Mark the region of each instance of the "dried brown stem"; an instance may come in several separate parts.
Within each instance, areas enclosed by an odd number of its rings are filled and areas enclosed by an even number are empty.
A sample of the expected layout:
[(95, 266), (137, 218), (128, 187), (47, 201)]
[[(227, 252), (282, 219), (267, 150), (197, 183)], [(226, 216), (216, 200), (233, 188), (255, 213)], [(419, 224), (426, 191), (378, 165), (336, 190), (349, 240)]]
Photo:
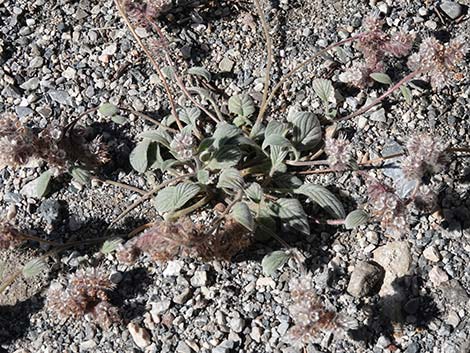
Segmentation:
[(171, 109), (172, 114), (174, 117), (179, 129), (182, 130), (183, 126), (179, 118), (176, 110), (176, 106), (173, 98), (171, 92), (170, 88), (165, 76), (162, 71), (160, 66), (157, 62), (148, 48), (143, 42), (140, 38), (136, 32), (134, 27), (130, 21), (122, 5), (120, 0), (115, 0), (116, 6), (120, 14), (130, 31), (134, 38), (145, 54), (150, 61), (160, 78), (168, 97)]
[(98, 182), (115, 186), (126, 189), (131, 191), (136, 192), (142, 195), (146, 195), (146, 191), (133, 186), (118, 182), (109, 180), (104, 180), (97, 177), (92, 177), (92, 179)]
[(168, 131), (173, 133), (177, 133), (178, 131), (170, 127), (166, 126), (160, 122), (152, 118), (146, 114), (132, 109), (126, 108), (119, 108), (122, 110), (136, 115), (160, 127)]

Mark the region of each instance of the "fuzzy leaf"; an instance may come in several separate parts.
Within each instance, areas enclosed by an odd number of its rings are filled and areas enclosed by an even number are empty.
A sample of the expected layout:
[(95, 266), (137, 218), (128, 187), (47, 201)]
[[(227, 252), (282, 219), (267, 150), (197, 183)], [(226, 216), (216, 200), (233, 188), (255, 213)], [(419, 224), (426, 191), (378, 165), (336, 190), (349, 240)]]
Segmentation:
[(290, 147), (292, 146), (289, 140), (281, 135), (277, 134), (271, 134), (263, 141), (262, 148), (263, 150), (267, 148), (269, 146), (286, 147)]
[(218, 170), (227, 168), (235, 166), (241, 158), (241, 153), (240, 149), (236, 146), (231, 145), (227, 145), (216, 151), (206, 166), (211, 170)]
[(282, 250), (278, 250), (266, 255), (263, 259), (261, 264), (263, 269), (263, 272), (267, 275), (272, 276), (277, 270), (282, 268), (289, 259), (291, 255), (289, 251)]
[(392, 82), (391, 78), (386, 74), (384, 73), (373, 73), (369, 75), (372, 79), (380, 83), (385, 84), (391, 84)]
[(210, 175), (209, 171), (205, 170), (199, 170), (197, 173), (197, 178), (198, 182), (204, 185), (208, 185), (210, 180)]
[(282, 123), (275, 120), (270, 120), (264, 132), (265, 138), (269, 137), (271, 135), (278, 135), (285, 136), (285, 135), (287, 131), (288, 130), (286, 125)]
[(78, 168), (73, 168), (70, 173), (72, 176), (74, 180), (83, 185), (89, 185), (91, 180), (91, 173), (87, 170), (80, 168), (76, 167)]
[(242, 131), (237, 127), (231, 124), (224, 122), (220, 122), (222, 123), (217, 124), (216, 130), (214, 131), (213, 138), (213, 146), (216, 148), (220, 148), (229, 140), (242, 134)]
[(175, 186), (170, 186), (163, 189), (158, 193), (154, 200), (156, 208), (159, 213), (164, 213), (176, 211), (186, 204), (189, 200), (196, 196), (200, 192), (200, 188), (198, 185), (190, 183), (182, 183)]
[(116, 114), (118, 110), (118, 108), (114, 105), (108, 102), (101, 104), (98, 110), (103, 116), (112, 116)]
[(36, 258), (26, 263), (22, 270), (22, 273), (24, 277), (29, 278), (36, 276), (47, 268), (47, 265), (43, 258)]
[(187, 70), (188, 74), (202, 77), (206, 79), (207, 81), (211, 81), (211, 74), (208, 70), (203, 67), (192, 67)]
[(306, 235), (310, 234), (310, 228), (307, 216), (299, 200), (295, 199), (291, 199), (281, 198), (276, 201), (272, 206), (273, 210), (282, 221), (287, 224), (292, 228)]
[(293, 130), (293, 143), (298, 149), (303, 150), (307, 150), (315, 147), (321, 141), (322, 137), (321, 125), (319, 120), (313, 113), (307, 112), (296, 112), (289, 114), (289, 119), (292, 123), (294, 127)]
[(174, 71), (173, 67), (169, 66), (166, 66), (161, 69), (163, 70), (161, 70), (165, 77), (169, 79), (173, 79), (175, 75), (175, 71)]
[(253, 218), (250, 210), (248, 206), (245, 202), (237, 202), (233, 207), (231, 211), (231, 215), (233, 218), (235, 220), (250, 231), (253, 231), (255, 227), (254, 219)]
[(322, 186), (313, 184), (305, 184), (294, 190), (294, 193), (301, 194), (306, 196), (316, 203), (321, 207), (328, 211), (332, 216), (342, 219), (346, 217), (345, 211), (342, 204), (335, 195), (330, 192), (329, 190)]
[(334, 90), (332, 84), (330, 80), (322, 79), (316, 79), (312, 82), (312, 86), (314, 90), (317, 95), (324, 103), (328, 103), (330, 98), (334, 95)]
[(171, 167), (176, 164), (180, 162), (178, 160), (172, 159), (164, 160), (161, 155), (160, 147), (161, 146), (157, 144), (155, 150), (155, 158), (151, 166), (150, 167), (151, 170), (160, 170), (164, 172), (171, 168)]
[(50, 171), (48, 170), (44, 172), (38, 177), (24, 186), (24, 189), (31, 189), (32, 191), (31, 196), (37, 198), (41, 198), (45, 196), (47, 194), (52, 176), (54, 174)]
[(288, 151), (280, 147), (276, 146), (272, 146), (270, 149), (271, 168), (270, 175), (274, 175), (277, 171), (278, 172), (284, 173), (286, 171), (286, 167), (284, 163), (283, 163), (287, 156), (288, 152)]
[(139, 142), (130, 154), (129, 158), (131, 166), (133, 167), (133, 169), (140, 173), (144, 173), (147, 169), (148, 165), (148, 152), (151, 140), (147, 139), (142, 140), (144, 141)]
[(406, 102), (406, 103), (411, 104), (412, 100), (412, 96), (411, 91), (407, 86), (401, 85), (400, 88), (402, 94)]
[(219, 180), (217, 186), (219, 188), (225, 188), (233, 190), (242, 190), (244, 186), (244, 183), (243, 178), (238, 170), (234, 168), (228, 168), (223, 170), (219, 177)]
[(244, 94), (242, 95), (236, 95), (230, 98), (228, 102), (229, 111), (235, 114), (243, 117), (247, 117), (253, 114), (255, 110), (255, 106), (253, 100), (249, 95)]
[(185, 108), (180, 110), (179, 113), (179, 118), (184, 122), (189, 125), (195, 125), (197, 120), (201, 115), (201, 111), (198, 107), (195, 107), (191, 108)]
[(278, 187), (283, 188), (295, 188), (299, 187), (303, 184), (301, 180), (297, 177), (296, 176), (289, 173), (284, 173), (286, 174), (277, 174), (273, 180), (274, 184)]
[(120, 238), (113, 238), (115, 239), (110, 239), (105, 241), (102, 246), (100, 250), (100, 252), (106, 255), (107, 254), (109, 254), (115, 251), (122, 242), (123, 240)]
[(126, 117), (119, 115), (113, 115), (111, 118), (111, 120), (115, 123), (119, 125), (122, 125), (126, 123), (127, 121)]
[(366, 224), (369, 218), (369, 216), (365, 211), (361, 210), (354, 210), (348, 214), (345, 220), (345, 225), (346, 229), (353, 229), (361, 225)]
[(156, 142), (161, 144), (166, 147), (169, 148), (170, 142), (170, 140), (168, 140), (169, 136), (159, 130), (148, 130), (139, 134), (138, 137), (141, 138), (146, 139), (152, 142)]
[(249, 187), (245, 189), (245, 193), (250, 199), (256, 203), (258, 203), (262, 200), (263, 196), (263, 191), (261, 187), (258, 183), (254, 182), (252, 183), (251, 183)]

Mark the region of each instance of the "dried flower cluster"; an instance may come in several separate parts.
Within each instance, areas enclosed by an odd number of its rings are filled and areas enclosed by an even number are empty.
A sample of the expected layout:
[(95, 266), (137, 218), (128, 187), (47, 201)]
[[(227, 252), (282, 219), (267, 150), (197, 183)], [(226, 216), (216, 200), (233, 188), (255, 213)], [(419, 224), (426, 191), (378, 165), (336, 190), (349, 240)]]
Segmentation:
[(313, 290), (313, 280), (311, 276), (305, 275), (299, 278), (291, 280), (290, 285), (291, 298), (293, 302), (289, 307), (290, 314), (295, 324), (294, 326), (290, 328), (287, 334), (288, 339), (293, 345), (300, 346), (307, 344), (312, 343), (317, 339), (320, 332), (331, 331), (339, 329), (350, 329), (354, 326), (353, 321), (333, 311), (327, 310)]
[(49, 127), (36, 134), (30, 129), (24, 126), (14, 114), (3, 114), (0, 118), (0, 168), (7, 166), (16, 167), (24, 165), (33, 159), (41, 159), (46, 161), (49, 165), (64, 171), (75, 164), (85, 165), (88, 168), (95, 168), (100, 165), (106, 163), (109, 159), (108, 153), (106, 145), (102, 142), (100, 136), (90, 141), (87, 137), (87, 130), (84, 128), (65, 128)]
[(466, 42), (463, 38), (458, 38), (452, 39), (449, 43), (445, 45), (432, 36), (422, 41), (418, 52), (410, 56), (408, 63), (409, 68), (414, 71), (419, 71), (429, 77), (431, 85), (436, 89), (441, 89), (447, 86), (451, 86), (454, 81), (459, 79), (458, 66), (465, 56), (468, 49)]
[(16, 246), (20, 244), (23, 240), (20, 232), (12, 225), (5, 221), (0, 221), (0, 249), (8, 249)]
[(106, 274), (101, 269), (95, 268), (88, 268), (90, 269), (78, 270), (75, 274), (69, 275), (67, 287), (65, 289), (58, 286), (51, 286), (47, 294), (47, 305), (49, 309), (61, 318), (79, 318), (89, 314), (102, 328), (107, 329), (115, 322), (120, 320), (117, 308), (112, 305), (108, 300), (107, 292), (111, 290), (115, 287)]
[(368, 177), (366, 180), (368, 189), (368, 195), (372, 213), (375, 218), (380, 221), (381, 226), (385, 231), (385, 235), (398, 240), (407, 229), (406, 208), (405, 202), (396, 195), (393, 188), (383, 184), (372, 178)]
[(364, 19), (363, 26), (365, 32), (358, 40), (357, 45), (357, 49), (361, 51), (364, 58), (364, 62), (354, 64), (351, 69), (346, 72), (344, 76), (345, 80), (358, 87), (363, 88), (371, 83), (370, 73), (385, 72), (385, 65), (384, 60), (387, 55), (395, 57), (402, 57), (407, 55), (411, 50), (415, 36), (411, 34), (403, 32), (398, 32), (391, 35), (384, 33), (382, 29), (384, 22), (375, 15), (370, 15)]
[(407, 144), (408, 156), (401, 162), (401, 168), (408, 179), (416, 179), (420, 180), (426, 173), (435, 173), (441, 171), (444, 167), (447, 160), (446, 149), (447, 149), (447, 145), (437, 138), (428, 134), (419, 134), (410, 138)]
[(242, 249), (247, 247), (251, 242), (251, 234), (242, 226), (236, 222), (231, 220), (227, 220), (223, 230), (210, 234), (205, 233), (202, 225), (193, 223), (189, 218), (182, 218), (175, 222), (159, 221), (152, 227), (139, 236), (127, 242), (118, 253), (118, 257), (121, 262), (132, 263), (141, 252), (148, 254), (156, 261), (164, 261), (175, 258), (179, 256), (188, 256), (201, 257), (207, 259), (216, 258), (229, 259)]
[(165, 9), (171, 4), (171, 0), (148, 0), (144, 1), (126, 0), (123, 2), (124, 8), (129, 18), (136, 26), (145, 27), (149, 27), (149, 21), (154, 19)]
[(350, 168), (353, 161), (352, 151), (352, 147), (349, 141), (347, 141), (345, 137), (340, 137), (336, 139), (331, 137), (327, 137), (325, 141), (325, 146), (324, 150), (328, 157), (327, 161), (331, 169), (335, 170), (340, 171), (346, 170)]
[(171, 149), (177, 153), (180, 159), (185, 160), (192, 158), (193, 154), (193, 146), (194, 140), (191, 134), (185, 133), (177, 133), (174, 137), (170, 145)]

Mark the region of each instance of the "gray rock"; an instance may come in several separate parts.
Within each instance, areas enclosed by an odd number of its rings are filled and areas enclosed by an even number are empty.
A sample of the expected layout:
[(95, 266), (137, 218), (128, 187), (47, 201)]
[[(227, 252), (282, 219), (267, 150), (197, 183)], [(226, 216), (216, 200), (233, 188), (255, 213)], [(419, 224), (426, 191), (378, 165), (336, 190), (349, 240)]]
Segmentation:
[(163, 272), (163, 275), (166, 276), (177, 276), (180, 274), (184, 264), (184, 262), (179, 260), (172, 260), (167, 263), (167, 266)]
[(144, 348), (150, 345), (151, 343), (150, 335), (146, 329), (139, 326), (136, 323), (130, 322), (127, 327), (132, 338), (136, 345), (140, 348)]
[(68, 105), (73, 106), (73, 102), (71, 98), (67, 92), (62, 90), (50, 90), (48, 93), (52, 100), (53, 100), (58, 103)]
[(409, 344), (404, 353), (419, 353), (420, 349), (420, 347), (418, 343), (416, 342), (411, 342), (413, 343)]
[(429, 272), (429, 278), (435, 287), (439, 287), (442, 283), (446, 282), (450, 279), (448, 275), (444, 270), (437, 266), (434, 266)]
[(224, 57), (219, 64), (219, 69), (223, 72), (231, 72), (234, 66), (234, 62), (228, 58), (226, 57)]
[(191, 297), (192, 292), (191, 292), (190, 288), (184, 288), (182, 292), (178, 294), (173, 297), (173, 302), (177, 304), (183, 304), (187, 302)]
[(170, 308), (171, 302), (170, 300), (163, 300), (163, 301), (152, 303), (152, 307), (151, 311), (152, 315), (157, 314), (161, 314), (165, 312)]
[(179, 353), (190, 353), (194, 352), (184, 341), (180, 341), (177, 346), (176, 348), (176, 352)]
[(379, 294), (382, 296), (395, 294), (395, 290), (393, 284), (394, 281), (398, 278), (404, 277), (410, 273), (412, 260), (409, 246), (406, 241), (395, 241), (376, 249), (373, 253), (374, 260), (380, 265), (382, 266), (385, 271), (384, 281)]
[(61, 212), (61, 205), (58, 200), (47, 199), (42, 202), (38, 209), (39, 215), (49, 224), (53, 224), (59, 221), (60, 220)]
[(439, 6), (442, 11), (450, 18), (454, 20), (461, 16), (463, 14), (464, 10), (464, 9), (463, 5), (453, 1), (443, 1)]
[(196, 270), (190, 282), (193, 287), (199, 287), (206, 286), (207, 282), (207, 272), (202, 270), (198, 270), (197, 272)]
[(109, 278), (112, 283), (117, 284), (121, 282), (123, 278), (123, 276), (121, 272), (117, 271), (111, 273)]
[(374, 112), (370, 115), (370, 119), (373, 121), (380, 122), (386, 122), (385, 109), (383, 108), (380, 109)]
[(439, 252), (434, 246), (429, 246), (431, 247), (427, 247), (423, 252), (423, 256), (428, 260), (434, 262), (439, 262), (441, 258), (441, 256)]
[(359, 262), (355, 267), (351, 274), (351, 277), (348, 286), (347, 291), (352, 295), (357, 298), (361, 298), (368, 295), (378, 284), (384, 277), (385, 272), (383, 268), (376, 264), (364, 262)]
[(22, 89), (31, 91), (37, 89), (39, 85), (39, 79), (35, 77), (33, 77), (26, 81), (22, 84), (20, 86)]
[(15, 107), (15, 111), (19, 118), (23, 118), (34, 113), (34, 112), (31, 108), (27, 107), (17, 106), (19, 107)]
[(229, 327), (235, 332), (238, 333), (242, 332), (244, 327), (245, 327), (245, 320), (237, 317), (235, 318), (230, 319), (229, 323)]
[(38, 56), (32, 59), (29, 64), (29, 68), (40, 68), (44, 63), (44, 59), (42, 57)]

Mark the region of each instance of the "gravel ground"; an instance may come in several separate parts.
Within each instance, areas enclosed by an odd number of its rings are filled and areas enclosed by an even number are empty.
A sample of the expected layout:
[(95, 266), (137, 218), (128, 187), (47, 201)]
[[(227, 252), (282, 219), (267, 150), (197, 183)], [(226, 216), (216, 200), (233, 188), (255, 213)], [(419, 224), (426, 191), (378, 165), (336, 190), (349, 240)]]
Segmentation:
[[(31, 281), (18, 281), (0, 296), (0, 351), (21, 353), (32, 352), (282, 352), (349, 352), (470, 353), (470, 200), (469, 196), (470, 166), (467, 158), (454, 159), (447, 170), (430, 181), (439, 194), (440, 211), (432, 214), (412, 213), (411, 231), (403, 242), (390, 242), (376, 223), (349, 232), (337, 227), (316, 226), (306, 239), (288, 233), (282, 236), (307, 256), (307, 267), (313, 273), (315, 290), (328, 306), (359, 320), (359, 328), (342, 334), (322, 334), (302, 351), (284, 342), (285, 333), (292, 324), (288, 311), (290, 278), (299, 276), (290, 264), (270, 278), (263, 275), (260, 263), (264, 255), (279, 247), (276, 243), (256, 244), (230, 263), (214, 261), (206, 263), (191, 259), (179, 259), (158, 265), (143, 257), (133, 266), (120, 265), (114, 256), (97, 253), (97, 248), (64, 252), (53, 261), (49, 271)], [(0, 111), (15, 112), (26, 125), (42, 128), (51, 123), (65, 124), (85, 110), (108, 101), (162, 118), (168, 103), (150, 66), (141, 54), (117, 14), (112, 1), (24, 0), (0, 0)], [(384, 13), (388, 27), (416, 32), (421, 37), (434, 34), (443, 39), (470, 33), (467, 1), (363, 1), (275, 0), (265, 3), (274, 41), (276, 62), (272, 77), (273, 82), (316, 50), (358, 31), (363, 17), (373, 11)], [(221, 100), (243, 91), (259, 101), (262, 89), (265, 45), (250, 1), (198, 1), (204, 5), (176, 6), (162, 18), (180, 66), (203, 66), (211, 72)], [(32, 168), (0, 170), (0, 205), (3, 213), (15, 214), (22, 226), (50, 240), (99, 237), (107, 225), (139, 195), (123, 189), (97, 183), (85, 189), (66, 179), (57, 181), (47, 199), (38, 200), (21, 191), (22, 187), (41, 173), (43, 166)], [(391, 99), (368, 118), (360, 117), (337, 126), (354, 144), (357, 156), (375, 158), (387, 151), (396, 151), (415, 131), (431, 131), (455, 146), (469, 146), (469, 70), (465, 64), (463, 79), (454, 87), (435, 94), (424, 81), (413, 84), (413, 102), (409, 106), (400, 99)], [(104, 332), (88, 319), (59, 321), (44, 308), (44, 291), (59, 274), (73, 271), (81, 265), (99, 265), (108, 270), (117, 286), (111, 300), (120, 307), (125, 322)], [(348, 88), (338, 77), (359, 53), (345, 45), (346, 63), (341, 63), (337, 56), (329, 56), (321, 63), (313, 64), (282, 88), (269, 119), (283, 118), (291, 105), (321, 113), (320, 103), (310, 83), (314, 77), (331, 78), (338, 94), (341, 114), (363, 104), (367, 96), (378, 96), (380, 84), (361, 92)], [(127, 162), (137, 134), (147, 124), (131, 115), (126, 125), (117, 125), (99, 116), (90, 116), (82, 123), (92, 125), (110, 147), (113, 161), (102, 171), (102, 177), (149, 189), (161, 176), (138, 176)], [(349, 211), (367, 202), (364, 182), (349, 171), (341, 175), (325, 174), (310, 179), (337, 190)], [(156, 217), (150, 202), (135, 210), (116, 232), (119, 236)], [(0, 253), (10, 272), (43, 250), (31, 243), (33, 250), (19, 249)], [(363, 278), (368, 275), (383, 276), (383, 287), (374, 291)], [(396, 60), (389, 74), (395, 80), (404, 75), (404, 62)], [(372, 173), (387, 179), (391, 172), (377, 170)]]

